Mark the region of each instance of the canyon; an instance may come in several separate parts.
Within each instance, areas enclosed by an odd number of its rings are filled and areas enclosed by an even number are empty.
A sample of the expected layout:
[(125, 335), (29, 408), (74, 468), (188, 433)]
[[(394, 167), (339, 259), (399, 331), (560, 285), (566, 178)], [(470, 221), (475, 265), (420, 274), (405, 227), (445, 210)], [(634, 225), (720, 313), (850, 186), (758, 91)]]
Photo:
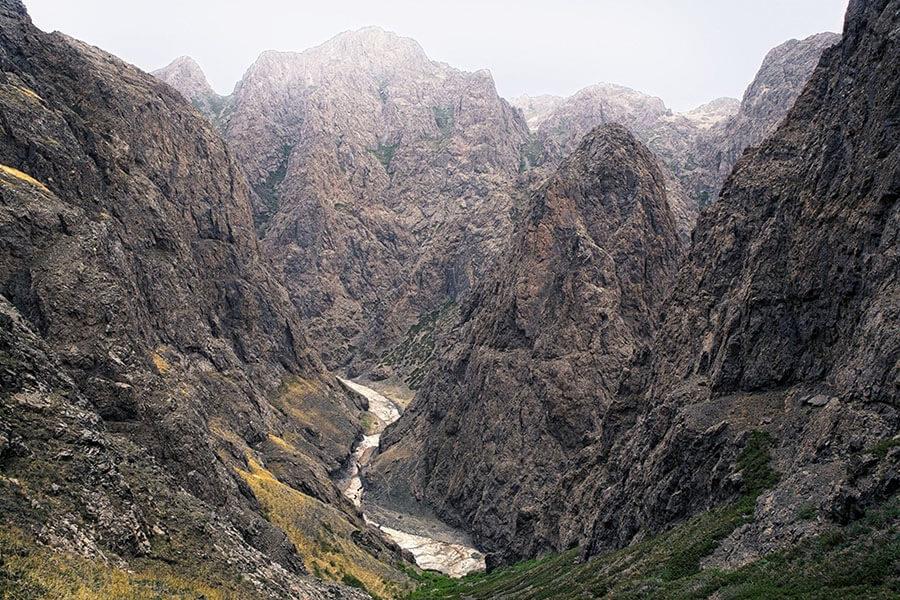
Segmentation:
[(652, 95), (610, 83), (597, 83), (568, 96), (501, 97), (489, 70), (468, 72), (431, 59), (417, 42), (374, 26), (346, 32), (304, 52), (265, 51), (227, 96), (216, 92), (195, 60), (185, 56), (150, 74), (79, 40), (35, 28), (21, 0), (0, 0), (0, 509), (0, 595), (14, 597), (366, 598), (801, 597), (891, 597), (900, 590), (896, 571), (900, 354), (898, 259), (900, 1), (850, 0), (843, 34), (825, 33), (783, 43), (768, 52), (742, 99), (719, 98), (680, 114)]

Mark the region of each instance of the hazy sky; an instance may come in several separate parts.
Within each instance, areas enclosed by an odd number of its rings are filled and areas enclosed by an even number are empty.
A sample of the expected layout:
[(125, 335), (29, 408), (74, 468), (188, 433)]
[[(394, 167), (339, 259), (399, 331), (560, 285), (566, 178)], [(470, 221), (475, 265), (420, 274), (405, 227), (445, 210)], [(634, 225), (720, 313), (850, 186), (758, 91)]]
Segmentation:
[(616, 82), (660, 97), (677, 110), (685, 110), (722, 95), (740, 97), (768, 49), (786, 40), (828, 30), (840, 32), (847, 0), (522, 0), (501, 2), (492, 0), (318, 0), (314, 2), (282, 0), (25, 0), (35, 23), (43, 29), (61, 31), (98, 46), (150, 71), (181, 55), (192, 55), (202, 66), (217, 91), (227, 93), (263, 49), (304, 50), (348, 29), (374, 24), (418, 40), (430, 57), (467, 70), (490, 68), (502, 96), (551, 93), (567, 95), (596, 82)]

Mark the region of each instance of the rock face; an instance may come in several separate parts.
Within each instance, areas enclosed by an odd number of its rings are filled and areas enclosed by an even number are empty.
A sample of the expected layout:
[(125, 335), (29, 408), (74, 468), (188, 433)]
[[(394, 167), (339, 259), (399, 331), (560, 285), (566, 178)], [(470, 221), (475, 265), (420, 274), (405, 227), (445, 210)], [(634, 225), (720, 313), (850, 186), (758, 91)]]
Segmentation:
[(741, 102), (734, 98), (726, 97), (722, 97), (702, 105), (690, 111), (683, 113), (685, 117), (692, 121), (698, 129), (707, 130), (712, 128), (734, 117), (740, 110)]
[(519, 113), (498, 96), (489, 72), (466, 73), (429, 59), (415, 41), (374, 28), (345, 33), (302, 54), (267, 52), (251, 67), (235, 91), (233, 110), (224, 127), (226, 138), (247, 169), (255, 193), (257, 222), (265, 251), (283, 273), (292, 298), (308, 326), (308, 333), (331, 367), (365, 364), (426, 314), (459, 297), (483, 271), (510, 230), (510, 217), (528, 128)]
[(523, 95), (510, 99), (512, 105), (522, 110), (529, 128), (535, 132), (541, 124), (553, 110), (563, 102), (564, 97), (546, 94), (535, 96)]
[(556, 99), (535, 105), (531, 99), (525, 99), (520, 106), (537, 126), (529, 148), (531, 165), (552, 167), (573, 151), (586, 134), (600, 124), (616, 123), (627, 127), (660, 158), (667, 181), (667, 194), (683, 242), (688, 242), (697, 216), (697, 203), (686, 190), (685, 182), (689, 182), (695, 167), (691, 159), (693, 145), (699, 130), (694, 118), (674, 113), (659, 99), (625, 87), (612, 84), (598, 84), (584, 89), (566, 99)]
[(0, 2), (0, 246), (0, 316), (5, 370), (0, 418), (0, 486), (5, 522), (46, 544), (121, 565), (139, 557), (161, 561), (187, 574), (206, 567), (230, 581), (246, 575), (240, 595), (315, 597), (333, 593), (305, 578), (303, 562), (281, 530), (263, 517), (260, 496), (244, 474), (260, 468), (286, 487), (331, 507), (354, 534), (355, 543), (390, 561), (391, 550), (366, 527), (329, 480), (360, 433), (359, 406), (328, 374), (308, 345), (285, 290), (262, 261), (252, 221), (249, 185), (213, 127), (169, 87), (109, 55), (59, 34), (46, 34), (33, 27), (20, 1)]
[[(900, 67), (900, 2), (895, 0), (851, 1), (842, 42), (826, 51), (807, 86), (777, 131), (758, 147), (746, 152), (725, 184), (719, 201), (700, 218), (691, 250), (669, 301), (641, 387), (630, 410), (637, 423), (614, 437), (607, 437), (584, 456), (587, 467), (571, 475), (569, 493), (574, 510), (562, 520), (562, 531), (593, 522), (588, 539), (593, 550), (623, 543), (641, 530), (655, 530), (735, 493), (729, 465), (751, 431), (763, 431), (775, 439), (774, 466), (781, 481), (758, 499), (753, 522), (733, 532), (713, 558), (714, 563), (735, 565), (820, 530), (830, 520), (849, 521), (868, 505), (898, 490), (897, 463), (898, 404), (900, 295), (898, 276), (900, 169), (900, 96), (896, 93)], [(801, 515), (805, 503), (811, 503), (820, 517), (807, 522)]]
[(667, 191), (682, 240), (688, 244), (700, 208), (712, 202), (718, 194), (723, 181), (745, 149), (762, 141), (785, 116), (808, 80), (822, 52), (840, 39), (838, 34), (821, 33), (801, 41), (791, 40), (770, 51), (739, 107), (733, 98), (720, 98), (684, 114), (675, 113), (666, 107), (662, 100), (618, 85), (601, 84), (588, 87), (565, 99), (549, 96), (516, 98), (513, 103), (522, 110), (536, 134), (528, 147), (532, 164), (556, 164), (576, 147), (586, 133), (601, 123), (618, 123), (627, 127), (661, 159), (668, 182)]
[[(379, 461), (386, 494), (407, 490), (469, 526), (499, 562), (581, 544), (589, 554), (621, 545), (742, 495), (746, 474), (738, 458), (757, 439), (770, 439), (777, 480), (757, 498), (752, 518), (726, 537), (707, 563), (731, 567), (824, 530), (829, 521), (847, 522), (898, 490), (898, 411), (900, 292), (898, 274), (900, 171), (900, 70), (900, 3), (896, 0), (852, 0), (842, 41), (827, 51), (787, 118), (769, 139), (745, 153), (726, 183), (719, 200), (701, 216), (689, 254), (654, 327), (658, 332), (648, 351), (635, 351), (617, 381), (602, 382), (602, 361), (581, 370), (554, 367), (551, 354), (505, 368), (503, 361), (532, 332), (558, 333), (561, 345), (578, 348), (581, 336), (543, 321), (538, 329), (519, 316), (556, 313), (532, 309), (537, 288), (525, 283), (515, 295), (512, 314), (498, 299), (493, 311), (475, 303), (458, 338), (405, 416), (387, 434)], [(535, 405), (524, 400), (532, 390), (558, 390), (540, 375), (555, 368), (574, 395), (596, 371), (597, 390), (579, 402)], [(602, 303), (576, 303), (566, 322), (598, 336), (594, 310)], [(591, 440), (578, 453), (564, 454), (535, 415), (545, 415), (563, 440)], [(603, 286), (610, 278), (597, 271), (585, 283)], [(529, 462), (530, 452), (543, 457), (547, 447), (548, 464)], [(509, 302), (500, 277), (496, 297)], [(519, 445), (527, 455), (497, 451)], [(402, 437), (419, 440), (419, 446), (407, 447)], [(655, 279), (633, 280), (639, 290)]]
[(374, 495), (384, 494), (386, 503), (409, 503), (412, 498), (423, 499), (451, 522), (467, 525), (485, 547), (521, 556), (554, 546), (555, 540), (538, 538), (531, 522), (560, 503), (560, 497), (548, 495), (577, 453), (584, 448), (614, 398), (620, 372), (648, 347), (653, 337), (652, 324), (668, 288), (680, 252), (673, 218), (665, 197), (665, 180), (651, 153), (621, 126), (603, 126), (592, 132), (533, 197), (505, 258), (462, 308), (461, 325), (438, 358), (435, 368), (401, 422), (386, 431), (373, 479)]
[(724, 181), (746, 148), (757, 145), (771, 133), (784, 118), (804, 88), (824, 51), (838, 42), (841, 38), (838, 34), (825, 32), (800, 40), (790, 40), (771, 50), (765, 58), (754, 80), (746, 90), (738, 112), (728, 119), (719, 122), (697, 140), (697, 159), (704, 167), (704, 171), (693, 187), (693, 191), (702, 196), (704, 203), (715, 199)]
[(188, 101), (201, 112), (211, 118), (215, 119), (220, 115), (227, 101), (213, 90), (200, 66), (191, 57), (181, 56), (165, 67), (151, 73), (156, 77), (181, 92)]

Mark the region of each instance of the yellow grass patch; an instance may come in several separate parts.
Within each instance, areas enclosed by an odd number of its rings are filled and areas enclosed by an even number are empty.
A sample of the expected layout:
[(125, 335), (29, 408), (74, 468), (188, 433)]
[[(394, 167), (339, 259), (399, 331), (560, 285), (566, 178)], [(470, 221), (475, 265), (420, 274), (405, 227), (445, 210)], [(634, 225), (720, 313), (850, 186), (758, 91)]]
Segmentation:
[(293, 420), (302, 426), (308, 427), (320, 433), (323, 437), (331, 439), (339, 439), (345, 434), (335, 421), (331, 404), (325, 397), (326, 391), (320, 381), (297, 377), (290, 377), (283, 382), (279, 389), (273, 404)]
[(21, 598), (63, 598), (77, 600), (152, 600), (163, 598), (200, 600), (230, 600), (245, 596), (233, 590), (221, 589), (188, 575), (178, 573), (166, 565), (152, 564), (132, 571), (114, 567), (100, 561), (59, 553), (33, 544), (26, 535), (17, 530), (3, 529), (0, 533), (0, 555), (4, 556), (0, 564), (0, 597)]
[(44, 184), (30, 176), (30, 175), (12, 167), (6, 165), (0, 164), (0, 174), (13, 178), (18, 181), (22, 181), (40, 189), (45, 192), (50, 193), (49, 189)]
[(156, 351), (152, 353), (151, 358), (158, 373), (163, 374), (168, 373), (171, 369), (171, 365), (167, 360), (161, 353), (161, 349), (157, 349)]
[(359, 582), (371, 593), (383, 598), (398, 598), (411, 589), (411, 583), (407, 576), (395, 567), (377, 558), (353, 542), (351, 536), (356, 527), (339, 511), (279, 481), (273, 474), (252, 458), (247, 456), (248, 470), (237, 469), (238, 474), (247, 482), (271, 522), (283, 530), (294, 545), (310, 572), (321, 578), (337, 582)]
[(20, 92), (27, 97), (42, 103), (43, 99), (35, 92), (29, 88), (22, 86), (13, 86)]

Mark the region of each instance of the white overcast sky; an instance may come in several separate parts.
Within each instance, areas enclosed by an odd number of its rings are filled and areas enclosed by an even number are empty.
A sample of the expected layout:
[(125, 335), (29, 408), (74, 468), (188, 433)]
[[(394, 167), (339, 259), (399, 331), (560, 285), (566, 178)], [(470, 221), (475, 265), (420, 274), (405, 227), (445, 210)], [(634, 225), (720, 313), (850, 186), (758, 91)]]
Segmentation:
[(502, 96), (549, 93), (567, 95), (596, 82), (619, 83), (663, 98), (670, 107), (683, 111), (719, 96), (741, 96), (768, 49), (786, 40), (828, 30), (840, 32), (848, 0), (519, 0), (515, 1), (473, 0), (225, 0), (25, 0), (36, 25), (45, 30), (58, 30), (98, 46), (150, 71), (163, 66), (178, 55), (191, 55), (201, 64), (216, 91), (228, 94), (254, 59), (265, 49), (302, 50), (322, 42), (342, 31), (373, 24), (418, 40), (430, 57), (467, 70), (490, 68)]

